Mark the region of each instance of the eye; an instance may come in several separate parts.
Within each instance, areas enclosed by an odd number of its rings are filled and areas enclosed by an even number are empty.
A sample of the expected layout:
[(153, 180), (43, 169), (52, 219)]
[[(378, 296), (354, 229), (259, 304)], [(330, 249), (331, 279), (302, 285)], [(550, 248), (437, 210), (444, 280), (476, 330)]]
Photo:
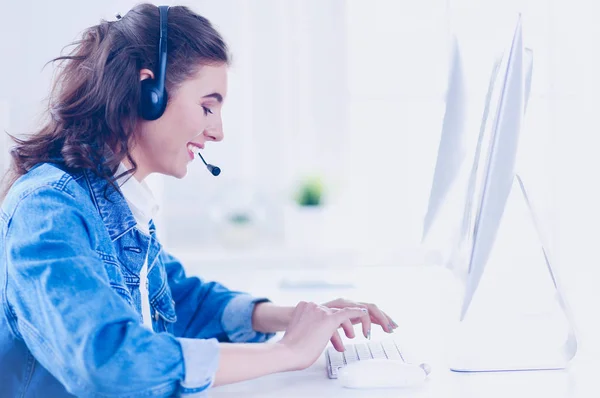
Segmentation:
[(209, 114), (213, 114), (212, 110), (210, 108), (203, 106), (202, 107), (204, 111), (205, 116), (207, 116)]

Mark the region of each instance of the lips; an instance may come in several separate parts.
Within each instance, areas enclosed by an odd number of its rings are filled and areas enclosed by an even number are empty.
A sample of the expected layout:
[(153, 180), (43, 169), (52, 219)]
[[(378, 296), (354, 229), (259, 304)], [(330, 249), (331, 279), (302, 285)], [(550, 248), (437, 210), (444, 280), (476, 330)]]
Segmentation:
[(195, 156), (199, 151), (199, 150), (204, 149), (204, 145), (202, 144), (191, 142), (187, 144), (187, 148), (191, 159), (193, 160)]

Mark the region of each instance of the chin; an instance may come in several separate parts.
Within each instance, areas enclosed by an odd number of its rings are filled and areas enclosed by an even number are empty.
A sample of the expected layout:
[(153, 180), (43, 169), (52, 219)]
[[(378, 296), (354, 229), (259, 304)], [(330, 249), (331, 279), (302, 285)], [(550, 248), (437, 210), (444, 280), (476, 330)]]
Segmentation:
[(184, 178), (187, 174), (187, 168), (181, 168), (183, 169), (174, 170), (174, 171), (171, 175), (176, 178), (179, 179), (180, 179)]
[(187, 166), (185, 165), (181, 166), (171, 165), (171, 167), (170, 168), (166, 168), (165, 171), (161, 174), (164, 174), (175, 178), (180, 179), (184, 178), (187, 174)]

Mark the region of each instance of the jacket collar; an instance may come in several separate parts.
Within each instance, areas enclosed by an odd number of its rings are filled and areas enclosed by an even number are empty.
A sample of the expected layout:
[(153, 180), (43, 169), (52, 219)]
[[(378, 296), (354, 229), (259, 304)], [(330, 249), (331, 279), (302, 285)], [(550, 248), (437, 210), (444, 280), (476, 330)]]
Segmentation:
[(84, 179), (88, 185), (92, 199), (108, 231), (111, 240), (114, 241), (131, 229), (136, 225), (135, 219), (123, 195), (104, 179), (100, 177), (90, 170), (86, 168), (83, 172)]

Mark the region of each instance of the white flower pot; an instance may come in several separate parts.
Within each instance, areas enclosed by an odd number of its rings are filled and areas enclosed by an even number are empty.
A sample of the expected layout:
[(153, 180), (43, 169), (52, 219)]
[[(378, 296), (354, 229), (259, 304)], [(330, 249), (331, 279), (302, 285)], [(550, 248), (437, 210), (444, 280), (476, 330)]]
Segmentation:
[(254, 223), (247, 223), (241, 224), (226, 222), (221, 227), (220, 234), (221, 242), (225, 247), (235, 249), (246, 249), (251, 247), (256, 244), (259, 234), (258, 229)]
[(313, 250), (321, 248), (325, 245), (324, 238), (325, 221), (326, 209), (322, 206), (305, 206), (291, 205), (285, 208), (284, 219), (285, 226), (284, 230), (285, 238), (285, 243), (288, 248), (296, 249)]

